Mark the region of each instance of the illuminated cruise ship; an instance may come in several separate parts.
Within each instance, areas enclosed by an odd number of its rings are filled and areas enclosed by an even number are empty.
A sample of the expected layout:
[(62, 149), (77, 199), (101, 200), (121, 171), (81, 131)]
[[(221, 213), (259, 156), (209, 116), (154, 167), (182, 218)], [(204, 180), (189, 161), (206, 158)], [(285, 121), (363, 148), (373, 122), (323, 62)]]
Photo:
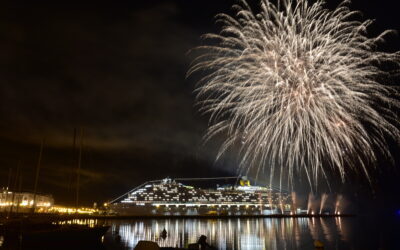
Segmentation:
[(219, 215), (229, 216), (252, 215), (267, 215), (289, 213), (291, 212), (291, 198), (289, 194), (268, 187), (254, 186), (250, 186), (250, 181), (242, 177), (237, 185), (218, 186), (216, 189), (207, 189), (199, 188), (182, 184), (177, 181), (186, 179), (173, 179), (167, 178), (162, 180), (147, 182), (112, 201), (107, 204), (110, 213), (119, 215), (134, 216), (189, 216), (204, 215), (215, 216)]

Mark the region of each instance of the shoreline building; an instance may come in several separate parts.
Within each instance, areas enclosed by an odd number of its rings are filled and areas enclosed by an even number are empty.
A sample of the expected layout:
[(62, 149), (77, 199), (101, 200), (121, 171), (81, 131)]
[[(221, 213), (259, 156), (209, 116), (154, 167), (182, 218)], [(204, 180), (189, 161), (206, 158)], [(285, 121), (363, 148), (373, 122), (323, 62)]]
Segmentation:
[[(31, 212), (33, 207), (35, 206), (35, 212), (49, 212), (54, 204), (54, 198), (50, 195), (38, 194), (34, 195), (33, 193), (27, 192), (14, 192), (7, 189), (3, 189), (0, 194), (0, 212), (8, 212), (10, 211), (20, 213), (26, 213)], [(34, 204), (36, 200), (36, 206)]]
[(126, 216), (200, 216), (205, 215), (214, 216), (269, 215), (290, 213), (292, 208), (291, 196), (287, 193), (281, 192), (268, 187), (254, 186), (250, 186), (250, 181), (244, 178), (240, 179), (239, 185), (233, 185), (219, 186), (215, 189), (206, 189), (185, 185), (173, 179), (167, 178), (162, 180), (147, 182), (112, 201), (107, 205), (109, 213)]

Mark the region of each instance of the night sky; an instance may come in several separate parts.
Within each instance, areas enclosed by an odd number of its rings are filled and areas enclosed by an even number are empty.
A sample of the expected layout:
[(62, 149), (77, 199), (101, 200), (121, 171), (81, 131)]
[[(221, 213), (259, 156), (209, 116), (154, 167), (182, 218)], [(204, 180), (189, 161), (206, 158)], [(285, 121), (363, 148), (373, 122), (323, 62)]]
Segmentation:
[[(206, 130), (208, 117), (200, 114), (194, 104), (195, 79), (185, 77), (192, 58), (188, 50), (202, 44), (200, 36), (208, 32), (219, 32), (213, 16), (224, 11), (230, 13), (233, 0), (208, 0), (118, 1), (77, 3), (62, 1), (2, 1), (0, 12), (0, 186), (7, 186), (10, 168), (15, 172), (18, 161), (21, 161), (22, 179), (22, 190), (32, 190), (35, 170), (41, 140), (45, 140), (43, 159), (38, 188), (40, 192), (53, 194), (57, 203), (73, 205), (76, 162), (78, 157), (77, 150), (73, 150), (74, 130), (84, 129), (81, 186), (81, 203), (86, 205), (111, 199), (148, 180), (170, 177), (198, 177), (231, 176), (236, 174), (236, 161), (232, 155), (227, 155), (222, 161), (214, 162), (220, 138), (203, 145), (202, 136)], [(399, 9), (394, 1), (372, 0), (357, 0), (350, 6), (363, 12), (365, 18), (377, 19), (371, 30), (371, 34), (376, 34), (386, 29), (400, 30)], [(399, 147), (392, 144), (392, 153), (398, 156), (393, 167), (384, 166), (377, 172), (374, 195), (385, 202), (394, 193), (399, 175)], [(400, 50), (400, 35), (391, 35), (382, 49), (389, 51)], [(328, 7), (333, 8), (339, 1), (329, 1)]]

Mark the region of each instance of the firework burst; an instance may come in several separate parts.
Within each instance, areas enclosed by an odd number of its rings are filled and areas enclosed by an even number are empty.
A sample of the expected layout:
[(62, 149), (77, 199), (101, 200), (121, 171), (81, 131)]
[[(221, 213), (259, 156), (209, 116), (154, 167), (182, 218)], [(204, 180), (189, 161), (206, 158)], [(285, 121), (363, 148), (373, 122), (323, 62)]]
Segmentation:
[(390, 65), (397, 69), (400, 64), (400, 53), (377, 52), (377, 45), (390, 30), (372, 38), (367, 37), (366, 30), (372, 21), (354, 21), (356, 13), (350, 10), (346, 0), (333, 11), (325, 9), (323, 0), (311, 4), (305, 0), (280, 0), (277, 6), (267, 0), (260, 0), (259, 11), (254, 12), (244, 0), (233, 6), (236, 15), (219, 14), (216, 22), (223, 24), (220, 34), (206, 34), (205, 38), (212, 42), (196, 49), (202, 53), (194, 61), (188, 75), (202, 70), (203, 78), (199, 81), (197, 98), (203, 112), (210, 113), (210, 124), (206, 139), (222, 133), (226, 136), (218, 157), (232, 147), (240, 146), (240, 168), (242, 173), (254, 169), (257, 174), (266, 172), (272, 182), (274, 176), (291, 180), (295, 174), (305, 173), (311, 184), (315, 184), (320, 176), (325, 176), (329, 167), (343, 179), (350, 170), (364, 173), (369, 180), (370, 165), (375, 162), (379, 151), (390, 157), (385, 137), (399, 139), (398, 120), (395, 113), (399, 106), (395, 88), (379, 83), (380, 79), (391, 73), (381, 70), (381, 64)]

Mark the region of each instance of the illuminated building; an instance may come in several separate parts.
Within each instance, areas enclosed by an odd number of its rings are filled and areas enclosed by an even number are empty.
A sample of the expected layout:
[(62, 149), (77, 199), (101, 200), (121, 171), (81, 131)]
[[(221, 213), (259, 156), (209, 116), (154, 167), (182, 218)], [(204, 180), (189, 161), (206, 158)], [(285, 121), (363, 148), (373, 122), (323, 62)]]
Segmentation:
[(53, 205), (54, 201), (53, 197), (50, 195), (36, 194), (36, 198), (33, 193), (27, 192), (15, 192), (8, 190), (3, 190), (0, 194), (0, 212), (7, 212), (11, 210), (15, 212), (25, 213), (26, 212), (30, 212), (34, 206), (36, 212), (48, 212)]
[(168, 216), (175, 215), (177, 216), (182, 215), (192, 216), (199, 215), (222, 215), (226, 216), (249, 215), (261, 215), (290, 213), (291, 205), (291, 198), (287, 193), (279, 192), (267, 187), (255, 186), (251, 186), (249, 181), (245, 180), (241, 180), (238, 186), (233, 185), (220, 187), (213, 189), (203, 189), (185, 185), (172, 179), (167, 178), (159, 181), (150, 181), (130, 191), (126, 194), (110, 202), (107, 206), (110, 213), (122, 215), (164, 215)]
[(74, 207), (69, 207), (54, 205), (49, 211), (50, 213), (65, 214), (85, 214), (89, 215), (92, 214), (100, 212), (97, 209), (85, 207), (76, 208)]

